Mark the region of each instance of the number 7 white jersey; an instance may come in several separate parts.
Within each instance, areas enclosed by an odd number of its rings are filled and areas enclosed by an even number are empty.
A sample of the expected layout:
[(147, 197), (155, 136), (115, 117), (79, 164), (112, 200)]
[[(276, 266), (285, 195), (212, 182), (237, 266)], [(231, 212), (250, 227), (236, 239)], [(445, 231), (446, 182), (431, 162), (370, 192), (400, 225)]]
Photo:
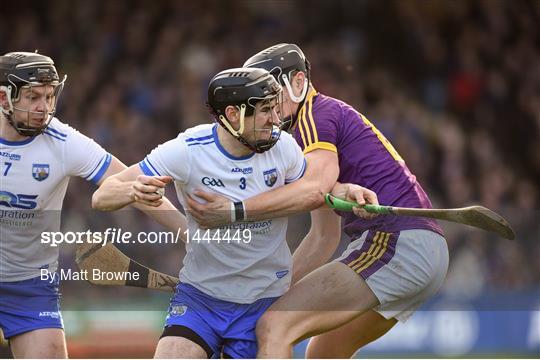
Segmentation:
[[(208, 231), (199, 228), (197, 224), (188, 214), (189, 232), (189, 241), (183, 267), (180, 273), (180, 280), (194, 286), (212, 297), (237, 303), (251, 303), (261, 298), (280, 296), (288, 289), (291, 277), (292, 257), (286, 241), (287, 218), (270, 219), (262, 221), (234, 224), (230, 226)], [(146, 175), (168, 175), (174, 178), (179, 201), (185, 207), (185, 196), (197, 189), (218, 193), (236, 201), (240, 201), (299, 179), (305, 171), (305, 159), (294, 139), (287, 133), (283, 132), (278, 142), (269, 150), (261, 154), (253, 153), (244, 157), (234, 157), (221, 146), (217, 134), (217, 124), (206, 124), (190, 129), (153, 150), (139, 165)]]
[(111, 161), (111, 155), (91, 139), (83, 135), (74, 129), (54, 118), (43, 134), (22, 141), (12, 142), (0, 138), (0, 281), (18, 281), (40, 276), (40, 268), (46, 268), (54, 272), (57, 266), (58, 248), (41, 243), (42, 232), (56, 232), (60, 230), (60, 213), (70, 176), (78, 176), (97, 183), (106, 171)]

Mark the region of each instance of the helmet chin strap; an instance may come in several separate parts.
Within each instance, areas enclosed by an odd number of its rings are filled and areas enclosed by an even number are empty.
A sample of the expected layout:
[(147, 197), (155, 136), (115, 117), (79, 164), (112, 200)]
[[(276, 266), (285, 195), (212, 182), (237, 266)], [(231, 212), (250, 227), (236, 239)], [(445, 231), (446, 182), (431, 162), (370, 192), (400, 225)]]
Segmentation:
[(293, 102), (298, 103), (302, 102), (306, 96), (309, 85), (309, 82), (307, 78), (304, 79), (303, 90), (299, 97), (295, 96), (290, 83), (288, 79), (286, 74), (282, 74), (281, 76), (284, 83), (287, 89), (290, 98)]

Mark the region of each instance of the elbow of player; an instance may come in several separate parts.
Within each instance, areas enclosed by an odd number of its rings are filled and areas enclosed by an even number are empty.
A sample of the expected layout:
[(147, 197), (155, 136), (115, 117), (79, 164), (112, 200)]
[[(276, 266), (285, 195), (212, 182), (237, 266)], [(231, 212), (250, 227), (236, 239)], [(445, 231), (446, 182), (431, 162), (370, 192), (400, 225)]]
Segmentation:
[(116, 209), (109, 207), (105, 203), (102, 199), (98, 191), (96, 191), (92, 196), (92, 201), (91, 201), (93, 209), (103, 211), (111, 211)]
[(105, 210), (103, 205), (97, 192), (94, 192), (92, 196), (91, 204), (93, 209), (98, 210)]

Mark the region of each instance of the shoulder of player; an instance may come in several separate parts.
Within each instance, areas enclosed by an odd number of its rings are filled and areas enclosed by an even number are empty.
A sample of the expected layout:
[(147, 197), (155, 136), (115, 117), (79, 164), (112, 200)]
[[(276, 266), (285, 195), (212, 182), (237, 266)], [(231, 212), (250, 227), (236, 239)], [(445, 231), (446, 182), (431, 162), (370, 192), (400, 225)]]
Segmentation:
[(290, 156), (291, 154), (291, 148), (292, 146), (297, 147), (298, 145), (296, 141), (292, 135), (288, 133), (283, 131), (280, 136), (280, 138), (276, 144), (271, 148), (269, 152), (272, 153), (277, 153), (281, 156)]
[(300, 114), (300, 118), (303, 119), (305, 114), (306, 120), (311, 121), (323, 121), (336, 118), (342, 116), (343, 109), (347, 104), (337, 99), (318, 93), (317, 95), (311, 98), (305, 103), (303, 111), (302, 110)]
[[(312, 101), (312, 104), (307, 103), (306, 116), (305, 122), (314, 122), (314, 126), (322, 125), (326, 122), (335, 122), (339, 123), (344, 119), (357, 119), (360, 115), (359, 111), (357, 110), (351, 105), (341, 100), (324, 95), (319, 93)], [(300, 120), (304, 120), (302, 116)]]
[(214, 124), (203, 124), (188, 129), (183, 132), (179, 133), (175, 140), (188, 147), (196, 147), (199, 145), (205, 145), (209, 144), (214, 143)]
[(43, 136), (51, 141), (56, 142), (66, 142), (69, 136), (78, 131), (56, 118), (53, 118), (50, 123), (48, 127), (43, 131)]

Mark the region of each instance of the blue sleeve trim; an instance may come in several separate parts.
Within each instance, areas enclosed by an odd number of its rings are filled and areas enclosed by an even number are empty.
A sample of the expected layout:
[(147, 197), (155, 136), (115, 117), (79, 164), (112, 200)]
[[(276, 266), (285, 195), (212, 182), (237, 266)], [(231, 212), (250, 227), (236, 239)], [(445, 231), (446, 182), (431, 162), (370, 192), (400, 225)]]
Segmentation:
[(299, 175), (292, 179), (285, 179), (285, 184), (291, 183), (301, 178), (305, 174), (306, 166), (306, 160), (304, 157), (303, 162), (303, 163), (301, 171)]
[(145, 160), (144, 160), (140, 162), (139, 161), (139, 166), (143, 173), (148, 176), (155, 176), (156, 174), (152, 172), (152, 171), (147, 165)]
[(153, 172), (155, 174), (159, 176), (162, 176), (156, 169), (153, 165), (148, 158), (147, 156), (144, 161), (147, 163)]
[(102, 163), (103, 165), (104, 159), (105, 161), (108, 154), (105, 154), (100, 160), (97, 165), (93, 168), (85, 178), (86, 180), (90, 181), (91, 177), (92, 179), (92, 174), (99, 168)]
[(106, 156), (105, 160), (103, 163), (103, 164), (99, 170), (93, 178), (89, 179), (89, 181), (93, 181), (96, 185), (101, 179), (108, 168), (112, 160), (112, 158), (111, 154), (107, 153)]

